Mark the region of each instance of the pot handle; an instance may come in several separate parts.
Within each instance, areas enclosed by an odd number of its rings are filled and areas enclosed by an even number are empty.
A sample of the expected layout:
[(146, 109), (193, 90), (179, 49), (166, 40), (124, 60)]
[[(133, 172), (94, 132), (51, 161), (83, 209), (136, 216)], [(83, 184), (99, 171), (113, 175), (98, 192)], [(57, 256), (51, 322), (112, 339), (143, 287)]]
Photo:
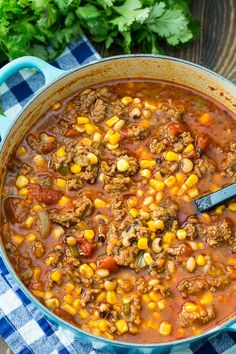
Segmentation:
[[(60, 76), (66, 72), (59, 69), (36, 57), (30, 56), (25, 56), (14, 60), (7, 64), (2, 68), (0, 70), (0, 85), (3, 83), (14, 74), (18, 71), (24, 68), (34, 68), (41, 72), (45, 79), (45, 85), (49, 84)], [(6, 116), (0, 115), (0, 149), (6, 136), (11, 127), (18, 117), (13, 115), (11, 116)]]

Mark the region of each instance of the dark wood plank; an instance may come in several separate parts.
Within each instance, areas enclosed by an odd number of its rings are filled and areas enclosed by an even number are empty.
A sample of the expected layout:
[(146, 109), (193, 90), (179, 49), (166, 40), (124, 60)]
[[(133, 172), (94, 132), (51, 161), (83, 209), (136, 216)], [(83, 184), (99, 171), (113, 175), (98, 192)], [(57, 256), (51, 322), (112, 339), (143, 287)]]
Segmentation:
[[(194, 16), (199, 19), (202, 25), (202, 29), (198, 40), (185, 47), (180, 50), (167, 50), (167, 54), (170, 55), (197, 63), (217, 72), (226, 77), (230, 80), (236, 83), (236, 0), (193, 0), (191, 6), (191, 11)], [(122, 49), (112, 47), (109, 53), (105, 53), (104, 48), (100, 45), (95, 45), (98, 51), (102, 56), (123, 54)], [(141, 51), (136, 47), (135, 52), (139, 53)]]

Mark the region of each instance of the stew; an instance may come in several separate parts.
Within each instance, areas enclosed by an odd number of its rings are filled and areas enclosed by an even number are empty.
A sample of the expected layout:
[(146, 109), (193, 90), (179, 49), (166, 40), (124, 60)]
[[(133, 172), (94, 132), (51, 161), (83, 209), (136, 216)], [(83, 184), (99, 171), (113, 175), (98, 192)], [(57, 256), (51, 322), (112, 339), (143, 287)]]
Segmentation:
[(2, 233), (6, 251), (17, 273), (26, 286), (43, 304), (57, 315), (86, 331), (112, 339), (141, 343), (152, 343), (169, 341), (199, 334), (236, 314), (236, 252), (235, 223), (236, 201), (218, 207), (210, 213), (198, 215), (193, 202), (196, 197), (211, 192), (236, 181), (236, 118), (222, 106), (189, 89), (164, 82), (137, 81), (114, 82), (88, 88), (65, 100), (57, 103), (38, 121), (12, 155), (8, 165), (3, 191), (2, 212), (3, 216)]

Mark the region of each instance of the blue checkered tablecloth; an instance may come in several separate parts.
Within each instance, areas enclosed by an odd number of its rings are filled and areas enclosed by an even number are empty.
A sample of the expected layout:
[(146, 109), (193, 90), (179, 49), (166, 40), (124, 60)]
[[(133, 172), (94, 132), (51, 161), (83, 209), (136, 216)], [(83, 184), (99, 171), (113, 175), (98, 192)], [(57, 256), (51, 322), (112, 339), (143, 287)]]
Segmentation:
[[(89, 343), (81, 343), (75, 337), (73, 333), (49, 322), (35, 306), (31, 303), (18, 286), (0, 258), (0, 336), (4, 339), (15, 354), (27, 354), (31, 353), (40, 354), (71, 354), (75, 353), (84, 354), (98, 354), (105, 353), (98, 350), (94, 350)], [(14, 115), (20, 111), (33, 95), (44, 83), (44, 79), (42, 75), (29, 69), (24, 69), (10, 78), (7, 82), (0, 86), (0, 96), (3, 109), (7, 115)], [(171, 354), (232, 354), (236, 353), (236, 333), (230, 332), (222, 332), (204, 343), (200, 346), (192, 345), (185, 349), (176, 347), (171, 350)], [(85, 37), (75, 43), (68, 46), (63, 54), (55, 61), (52, 64), (57, 67), (66, 70), (101, 58)]]

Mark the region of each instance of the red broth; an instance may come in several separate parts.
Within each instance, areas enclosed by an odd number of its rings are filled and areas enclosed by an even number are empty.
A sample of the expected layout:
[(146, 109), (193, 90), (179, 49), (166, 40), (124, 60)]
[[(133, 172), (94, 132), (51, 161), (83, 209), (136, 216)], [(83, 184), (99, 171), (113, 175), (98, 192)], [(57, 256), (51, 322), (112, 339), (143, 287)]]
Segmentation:
[(193, 202), (195, 198), (218, 189), (236, 181), (236, 129), (235, 116), (217, 103), (195, 92), (179, 86), (155, 81), (109, 82), (108, 84), (86, 89), (54, 105), (27, 134), (9, 161), (3, 192), (2, 211), (3, 215), (2, 234), (7, 253), (18, 275), (32, 293), (48, 308), (62, 318), (84, 330), (111, 339), (140, 343), (155, 343), (175, 340), (202, 333), (235, 314), (236, 292), (236, 257), (235, 222), (236, 202), (232, 201), (206, 214), (198, 215)]

